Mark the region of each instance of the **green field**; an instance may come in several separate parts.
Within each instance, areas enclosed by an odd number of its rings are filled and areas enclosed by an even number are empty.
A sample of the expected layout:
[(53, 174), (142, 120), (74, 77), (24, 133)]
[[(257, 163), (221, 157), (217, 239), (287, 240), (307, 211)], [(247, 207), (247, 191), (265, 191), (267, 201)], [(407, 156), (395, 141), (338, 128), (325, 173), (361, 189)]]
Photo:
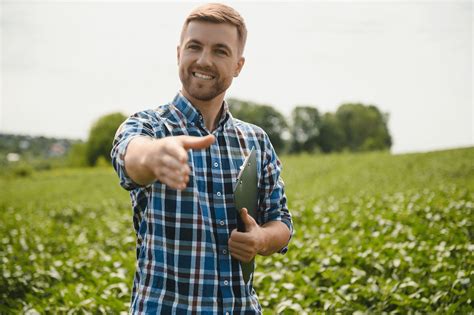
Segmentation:
[[(257, 258), (255, 286), (265, 313), (322, 313), (326, 312), (363, 313), (472, 313), (474, 300), (472, 285), (474, 274), (473, 210), (474, 206), (474, 148), (418, 154), (394, 155), (383, 153), (290, 156), (282, 158), (289, 205), (293, 215), (296, 232), (287, 254)], [(34, 173), (27, 177), (0, 177), (0, 313), (35, 311), (42, 313), (116, 313), (127, 311), (134, 268), (134, 238), (128, 193), (119, 187), (117, 178), (112, 168), (54, 170)]]

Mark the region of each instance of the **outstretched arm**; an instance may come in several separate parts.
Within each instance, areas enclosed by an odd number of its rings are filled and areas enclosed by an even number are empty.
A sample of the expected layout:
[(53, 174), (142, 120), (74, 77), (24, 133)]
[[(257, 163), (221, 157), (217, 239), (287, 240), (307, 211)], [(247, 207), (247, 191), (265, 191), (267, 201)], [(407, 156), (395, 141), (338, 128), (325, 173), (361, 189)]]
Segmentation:
[(203, 149), (209, 147), (215, 140), (214, 136), (210, 135), (204, 137), (178, 136), (155, 139), (149, 137), (141, 136), (132, 139), (128, 145), (124, 159), (125, 169), (129, 177), (138, 184), (145, 186), (158, 180), (162, 183), (174, 189), (184, 189), (189, 181), (190, 168), (188, 164), (188, 157), (187, 150), (192, 149)]

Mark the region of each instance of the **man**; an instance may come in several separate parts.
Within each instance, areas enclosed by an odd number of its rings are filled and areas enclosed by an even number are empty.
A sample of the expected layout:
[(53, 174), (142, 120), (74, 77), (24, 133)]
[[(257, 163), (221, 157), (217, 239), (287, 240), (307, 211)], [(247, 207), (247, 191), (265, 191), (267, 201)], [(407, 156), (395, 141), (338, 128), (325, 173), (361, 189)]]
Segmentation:
[[(137, 113), (128, 118), (117, 131), (111, 156), (122, 186), (130, 191), (134, 215), (134, 226), (137, 236), (137, 268), (134, 280), (130, 313), (183, 313), (259, 314), (261, 309), (251, 281), (247, 285), (243, 280), (240, 262), (250, 262), (257, 254), (264, 255), (285, 251), (293, 230), (291, 216), (287, 208), (283, 183), (280, 177), (280, 163), (267, 135), (261, 128), (233, 118), (224, 99), (225, 93), (244, 65), (243, 53), (247, 32), (243, 19), (233, 8), (220, 4), (209, 4), (196, 8), (185, 20), (177, 53), (181, 90), (171, 103), (157, 108)], [(253, 146), (256, 150), (258, 166), (258, 216), (256, 221), (242, 208), (241, 216), (246, 228), (245, 232), (237, 232), (237, 213), (234, 205), (233, 192), (241, 165)]]

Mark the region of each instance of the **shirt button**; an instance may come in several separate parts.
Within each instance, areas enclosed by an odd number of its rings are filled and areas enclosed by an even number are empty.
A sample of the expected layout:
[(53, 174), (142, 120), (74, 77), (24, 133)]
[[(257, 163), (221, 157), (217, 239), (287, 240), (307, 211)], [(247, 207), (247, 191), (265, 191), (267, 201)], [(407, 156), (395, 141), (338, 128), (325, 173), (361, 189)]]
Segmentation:
[(190, 123), (192, 124), (190, 125), (195, 126), (195, 123), (193, 122)]
[(222, 252), (224, 255), (227, 254), (227, 250), (225, 249), (223, 249)]
[(226, 279), (224, 282), (225, 285), (228, 285), (229, 283)]
[(221, 226), (225, 225), (225, 222), (221, 220), (220, 222), (219, 222)]
[(217, 194), (217, 196), (221, 196), (221, 192), (219, 191), (215, 194)]
[(214, 162), (214, 167), (218, 168), (217, 167), (219, 166), (218, 162)]

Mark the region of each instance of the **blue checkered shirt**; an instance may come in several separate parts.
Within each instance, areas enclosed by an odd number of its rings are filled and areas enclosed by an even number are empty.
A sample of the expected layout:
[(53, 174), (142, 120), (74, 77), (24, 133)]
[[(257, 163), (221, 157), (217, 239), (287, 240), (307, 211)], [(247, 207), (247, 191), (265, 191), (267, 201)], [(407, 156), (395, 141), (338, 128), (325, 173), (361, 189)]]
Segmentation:
[[(257, 223), (261, 225), (271, 221), (282, 221), (293, 232), (291, 216), (287, 208), (287, 201), (284, 191), (284, 184), (280, 177), (281, 165), (266, 133), (259, 127), (233, 118), (225, 101), (218, 126), (212, 133), (217, 139), (208, 149), (188, 151), (188, 161), (191, 168), (190, 180), (185, 190), (180, 191), (172, 189), (159, 182), (143, 187), (134, 182), (125, 172), (124, 157), (127, 146), (134, 137), (143, 136), (154, 138), (183, 135), (200, 136), (211, 134), (204, 125), (201, 113), (179, 92), (172, 102), (156, 109), (139, 112), (131, 116), (121, 125), (115, 137), (111, 154), (114, 167), (124, 188), (130, 191), (133, 213), (133, 221), (137, 239), (137, 262), (133, 285), (130, 312), (134, 314), (261, 314), (261, 307), (252, 284), (244, 284), (239, 261), (231, 257), (227, 246), (231, 231), (237, 227), (236, 211), (234, 206), (233, 193), (240, 167), (252, 147), (256, 147), (259, 195)], [(284, 247), (279, 252), (284, 254), (288, 248)]]

